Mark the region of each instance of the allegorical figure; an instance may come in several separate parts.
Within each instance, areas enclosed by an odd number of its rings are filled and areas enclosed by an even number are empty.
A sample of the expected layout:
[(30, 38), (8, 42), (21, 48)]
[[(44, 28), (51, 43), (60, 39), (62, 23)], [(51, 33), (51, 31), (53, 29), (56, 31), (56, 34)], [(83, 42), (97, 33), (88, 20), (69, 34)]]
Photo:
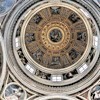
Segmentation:
[(25, 96), (23, 89), (21, 88), (17, 85), (11, 84), (13, 85), (8, 86), (6, 90), (5, 91), (5, 99), (8, 100), (24, 100), (24, 94)]
[(94, 100), (100, 100), (100, 85), (95, 86), (92, 90), (91, 95), (91, 99)]

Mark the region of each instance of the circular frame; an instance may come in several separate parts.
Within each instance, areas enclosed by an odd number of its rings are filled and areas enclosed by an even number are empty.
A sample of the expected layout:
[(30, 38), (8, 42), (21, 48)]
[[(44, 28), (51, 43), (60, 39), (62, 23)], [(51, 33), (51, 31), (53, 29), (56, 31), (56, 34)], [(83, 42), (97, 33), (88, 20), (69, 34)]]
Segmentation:
[(23, 100), (26, 100), (27, 96), (26, 92), (24, 88), (18, 84), (14, 82), (10, 82), (12, 83), (7, 84), (4, 91), (4, 96), (5, 100), (6, 100), (5, 93), (5, 91), (7, 88), (8, 87), (11, 85), (16, 85), (22, 88), (25, 94), (25, 96)]
[[(92, 37), (92, 33), (91, 35), (92, 31), (90, 27), (89, 22), (88, 22), (86, 17), (84, 17), (84, 15), (80, 10), (75, 7), (74, 7), (69, 4), (61, 3), (61, 2), (57, 4), (50, 3), (44, 4), (43, 4), (35, 9), (31, 12), (29, 13), (24, 22), (22, 27), (21, 34), (21, 42), (22, 50), (26, 58), (28, 58), (32, 65), (37, 68), (37, 66), (39, 70), (40, 69), (42, 71), (44, 71), (48, 73), (54, 74), (60, 72), (58, 73), (62, 73), (70, 71), (74, 69), (76, 69), (74, 68), (80, 66), (87, 57), (90, 51), (92, 44), (92, 40), (93, 42)], [(86, 26), (88, 35), (88, 40), (86, 49), (84, 53), (80, 59), (74, 64), (66, 68), (55, 70), (57, 69), (52, 69), (54, 70), (46, 68), (42, 66), (37, 63), (32, 59), (27, 51), (25, 44), (24, 36), (25, 34), (25, 30), (29, 21), (33, 16), (34, 15), (41, 10), (46, 8), (48, 7), (52, 7), (54, 6), (59, 6), (71, 9), (72, 10), (78, 14), (79, 16), (80, 14), (80, 17), (84, 22)]]
[[(91, 67), (90, 71), (92, 69), (95, 64), (95, 69), (90, 72), (90, 75), (85, 76), (88, 78), (81, 79), (83, 80), (81, 84), (81, 81), (76, 83), (78, 84), (77, 85), (73, 83), (74, 84), (72, 87), (72, 85), (62, 87), (59, 90), (59, 87), (55, 88), (56, 87), (50, 88), (49, 87), (45, 85), (45, 86), (38, 83), (34, 83), (36, 82), (32, 80), (28, 77), (27, 78), (25, 74), (24, 76), (25, 72), (24, 74), (21, 70), (19, 70), (17, 62), (15, 60), (15, 58), (12, 53), (13, 53), (11, 48), (10, 47), (10, 42), (12, 42), (8, 39), (12, 38), (10, 36), (11, 31), (10, 33), (11, 30), (9, 26), (9, 25), (13, 26), (12, 25), (14, 22), (19, 11), (18, 12), (19, 8), (21, 12), (23, 7), (23, 10), (25, 6), (29, 4), (29, 2), (23, 2), (15, 11), (12, 15), (8, 22), (7, 23), (5, 30), (5, 36), (6, 50), (9, 50), (5, 52), (8, 52), (9, 51), (8, 55), (7, 53), (7, 61), (10, 69), (13, 69), (11, 70), (12, 72), (16, 77), (19, 81), (32, 90), (38, 91), (40, 93), (48, 94), (52, 92), (53, 93), (57, 91), (55, 90), (58, 90), (64, 93), (72, 94), (82, 90), (83, 89), (87, 87), (91, 84), (98, 78), (99, 74), (100, 67), (99, 69), (98, 67), (99, 65), (97, 61), (98, 61), (99, 51), (100, 53), (100, 48), (97, 47), (96, 51), (97, 50), (95, 57), (94, 55), (94, 60), (92, 61), (90, 65)], [(95, 22), (95, 21), (92, 16), (90, 17), (94, 20), (93, 21), (95, 24), (97, 31), (97, 35), (99, 32), (98, 27), (96, 23)], [(34, 7), (39, 6), (39, 4), (47, 3), (47, 1), (42, 1), (44, 2), (38, 3), (35, 5), (34, 6)], [(76, 4), (74, 3), (71, 1), (67, 3), (69, 3), (72, 2), (72, 4)], [(87, 73), (87, 71), (85, 73), (81, 73), (86, 75)], [(64, 88), (67, 88), (68, 91), (63, 91), (67, 89)], [(15, 63), (11, 62), (14, 61)], [(24, 18), (26, 17), (24, 16), (23, 16)], [(98, 42), (99, 44), (100, 42), (100, 41)], [(16, 60), (20, 61), (17, 59), (16, 59)], [(22, 16), (21, 18), (23, 19)], [(82, 7), (81, 5), (80, 7)], [(9, 36), (8, 34), (9, 32)], [(20, 65), (22, 65), (21, 63)], [(74, 85), (74, 89), (73, 87)], [(95, 13), (96, 15), (96, 12)]]
[(34, 99), (35, 100), (48, 100), (51, 99), (49, 100), (54, 99), (60, 98), (58, 99), (62, 99), (66, 100), (64, 99), (69, 100), (80, 100), (78, 99), (77, 99), (74, 97), (62, 95), (52, 95), (48, 96), (45, 96)]
[(4, 42), (1, 31), (0, 29), (0, 40), (2, 52), (3, 59), (2, 66), (1, 64), (2, 69), (0, 79), (0, 91), (1, 89), (5, 78), (6, 72), (6, 58), (5, 51)]

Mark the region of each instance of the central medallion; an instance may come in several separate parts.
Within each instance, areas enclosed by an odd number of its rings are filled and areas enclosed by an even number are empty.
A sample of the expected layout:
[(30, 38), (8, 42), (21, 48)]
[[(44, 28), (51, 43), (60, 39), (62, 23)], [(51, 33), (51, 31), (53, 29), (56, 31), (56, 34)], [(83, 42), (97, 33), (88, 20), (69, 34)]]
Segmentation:
[(59, 21), (53, 21), (51, 22), (46, 24), (43, 29), (42, 32), (42, 34), (40, 36), (41, 39), (43, 44), (48, 50), (53, 51), (59, 51), (63, 49), (67, 46), (68, 46), (68, 44), (70, 40), (71, 35), (69, 30), (67, 26), (68, 25), (66, 25), (63, 23)]
[(51, 30), (51, 31), (49, 35), (51, 41), (55, 43), (59, 42), (59, 40), (60, 42), (62, 38), (62, 34), (60, 30), (58, 29), (55, 29)]

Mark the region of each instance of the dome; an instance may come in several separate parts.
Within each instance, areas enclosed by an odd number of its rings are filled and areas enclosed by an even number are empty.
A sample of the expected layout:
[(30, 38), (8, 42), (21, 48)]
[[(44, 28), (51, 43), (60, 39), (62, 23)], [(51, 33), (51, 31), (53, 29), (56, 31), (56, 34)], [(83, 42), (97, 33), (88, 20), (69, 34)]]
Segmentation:
[(3, 10), (0, 10), (0, 19), (1, 45), (0, 49), (1, 53), (0, 57), (1, 63), (0, 67), (2, 83), (0, 87), (1, 93), (1, 99), (14, 100), (12, 99), (21, 100), (89, 100), (94, 100), (100, 98), (100, 88), (98, 88), (100, 83), (100, 47), (99, 42), (100, 44), (100, 14), (99, 1), (87, 0), (89, 1), (83, 0), (26, 0), (1, 0), (0, 6)]

